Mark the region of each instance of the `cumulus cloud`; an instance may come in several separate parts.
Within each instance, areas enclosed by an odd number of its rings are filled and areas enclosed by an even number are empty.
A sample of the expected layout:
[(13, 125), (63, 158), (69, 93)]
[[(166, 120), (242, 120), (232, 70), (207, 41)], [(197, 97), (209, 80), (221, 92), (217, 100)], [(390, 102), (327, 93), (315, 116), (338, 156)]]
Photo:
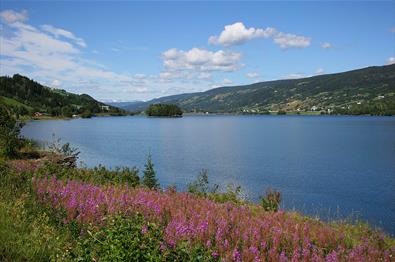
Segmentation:
[(35, 27), (24, 22), (27, 18), (27, 12), (18, 12), (10, 10), (0, 12), (1, 19), (6, 22), (1, 32), (5, 32), (0, 35), (0, 75), (11, 75), (15, 73), (25, 74), (26, 75), (50, 84), (55, 87), (61, 85), (68, 88), (68, 90), (78, 92), (88, 92), (93, 90), (97, 94), (101, 92), (111, 92), (112, 86), (122, 85), (123, 81), (129, 81), (132, 79), (129, 75), (120, 74), (107, 70), (103, 69), (93, 61), (85, 60), (80, 57), (83, 40), (77, 37), (71, 32), (51, 26)]
[(162, 53), (163, 63), (164, 67), (169, 71), (179, 71), (188, 70), (199, 73), (204, 72), (221, 71), (228, 72), (235, 71), (242, 66), (240, 63), (241, 55), (240, 53), (232, 52), (228, 52), (221, 50), (215, 52), (204, 49), (197, 48), (193, 48), (187, 51), (180, 50), (173, 48)]
[(220, 44), (225, 46), (238, 45), (246, 42), (249, 40), (256, 38), (267, 38), (271, 36), (275, 33), (275, 29), (269, 27), (265, 29), (256, 29), (252, 27), (247, 29), (242, 22), (238, 22), (233, 24), (224, 26), (224, 29), (219, 36), (210, 36), (208, 40), (210, 44)]
[(42, 30), (50, 33), (56, 37), (56, 38), (63, 37), (67, 38), (73, 41), (77, 44), (82, 47), (86, 47), (86, 45), (85, 41), (81, 38), (75, 36), (72, 32), (59, 28), (57, 28), (51, 25), (42, 25), (41, 28)]
[(249, 72), (249, 74), (248, 72), (246, 76), (250, 78), (255, 78), (259, 77), (259, 74), (255, 72)]
[(28, 19), (28, 15), (26, 10), (19, 12), (12, 10), (5, 10), (0, 12), (0, 17), (2, 22), (3, 21), (5, 23), (10, 24), (18, 22), (23, 22), (27, 20)]
[(275, 44), (279, 45), (281, 49), (293, 48), (305, 48), (309, 46), (311, 42), (311, 38), (288, 33), (283, 33), (272, 27), (268, 27), (264, 29), (258, 28), (246, 28), (244, 24), (239, 22), (233, 24), (225, 26), (223, 31), (221, 32), (219, 36), (210, 36), (208, 42), (213, 45), (219, 45), (228, 46), (239, 45), (256, 38), (271, 38)]
[(310, 38), (293, 34), (291, 34), (279, 32), (274, 36), (273, 37), (273, 41), (280, 46), (280, 48), (286, 49), (289, 48), (305, 48), (309, 46), (310, 46), (311, 40)]
[(389, 57), (386, 63), (388, 65), (395, 64), (395, 57)]
[(323, 44), (322, 42), (320, 46), (322, 47), (320, 48), (327, 49), (332, 47), (331, 43), (327, 42), (323, 42)]

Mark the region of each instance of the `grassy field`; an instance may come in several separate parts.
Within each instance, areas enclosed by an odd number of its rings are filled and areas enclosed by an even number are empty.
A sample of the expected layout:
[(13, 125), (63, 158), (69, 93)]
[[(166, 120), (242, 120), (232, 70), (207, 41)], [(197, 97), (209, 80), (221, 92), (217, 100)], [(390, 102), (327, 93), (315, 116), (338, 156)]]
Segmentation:
[(19, 101), (16, 100), (8, 97), (0, 96), (0, 100), (4, 102), (4, 104), (11, 106), (25, 107), (27, 110), (31, 110), (32, 109), (31, 107), (19, 102)]

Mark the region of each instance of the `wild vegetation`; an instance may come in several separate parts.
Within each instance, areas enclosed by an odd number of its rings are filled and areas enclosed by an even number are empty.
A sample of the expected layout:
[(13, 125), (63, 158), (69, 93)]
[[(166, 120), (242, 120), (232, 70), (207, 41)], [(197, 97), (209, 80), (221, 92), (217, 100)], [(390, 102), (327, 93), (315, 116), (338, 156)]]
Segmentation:
[(16, 116), (32, 116), (36, 114), (39, 116), (66, 117), (71, 117), (74, 115), (79, 115), (83, 117), (90, 117), (94, 115), (104, 113), (114, 115), (125, 114), (126, 112), (115, 107), (109, 106), (97, 101), (88, 95), (84, 94), (80, 95), (69, 93), (61, 89), (53, 89), (42, 85), (26, 77), (16, 74), (12, 77), (4, 76), (0, 77), (0, 103), (8, 107)]
[(151, 104), (145, 112), (148, 116), (171, 117), (177, 117), (182, 116), (183, 112), (182, 111), (177, 105), (171, 104)]
[(331, 114), (344, 114), (359, 115), (363, 114), (382, 115), (395, 115), (395, 65), (372, 67), (340, 73), (295, 79), (270, 81), (240, 86), (229, 86), (212, 89), (204, 92), (184, 94), (164, 97), (141, 103), (134, 103), (123, 108), (132, 111), (145, 110), (150, 104), (163, 103), (177, 104), (185, 112), (237, 113), (242, 114), (260, 114), (270, 112), (306, 113), (313, 112)]
[[(218, 185), (210, 185), (206, 169), (201, 171), (196, 181), (189, 183), (188, 192), (177, 192), (176, 188), (161, 189), (156, 178), (153, 162), (149, 155), (142, 180), (137, 168), (122, 168), (109, 170), (102, 166), (95, 168), (80, 168), (63, 163), (71, 156), (78, 156), (78, 151), (55, 140), (50, 151), (38, 151), (27, 143), (15, 145), (14, 154), (3, 154), (0, 161), (0, 261), (216, 261), (393, 261), (395, 254), (395, 240), (378, 230), (374, 230), (363, 224), (353, 225), (341, 222), (327, 223), (295, 213), (279, 209), (281, 193), (269, 189), (261, 204), (253, 204), (240, 197), (240, 186), (223, 192)], [(4, 118), (10, 131), (13, 127), (14, 120), (11, 116)]]

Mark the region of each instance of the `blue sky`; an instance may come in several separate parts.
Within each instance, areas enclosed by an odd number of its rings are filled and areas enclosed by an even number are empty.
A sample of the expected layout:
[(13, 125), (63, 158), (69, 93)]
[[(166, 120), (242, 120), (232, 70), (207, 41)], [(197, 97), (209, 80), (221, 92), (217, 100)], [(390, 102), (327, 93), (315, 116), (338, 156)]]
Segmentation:
[(296, 1), (286, 2), (179, 2), (111, 2), (89, 1), (82, 2), (2, 1), (0, 7), (0, 75), (23, 74), (51, 87), (62, 88), (75, 93), (87, 93), (103, 101), (121, 101), (144, 100), (167, 95), (208, 90), (216, 86), (246, 84), (275, 79), (294, 78), (345, 71), (375, 65), (395, 63), (395, 1), (349, 2)]

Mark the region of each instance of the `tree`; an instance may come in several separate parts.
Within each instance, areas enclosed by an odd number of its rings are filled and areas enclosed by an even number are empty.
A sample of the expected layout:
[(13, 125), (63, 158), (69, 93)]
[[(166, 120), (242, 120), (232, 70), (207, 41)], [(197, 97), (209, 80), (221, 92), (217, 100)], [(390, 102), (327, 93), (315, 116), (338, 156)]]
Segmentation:
[(146, 114), (149, 116), (153, 116), (170, 117), (177, 117), (182, 116), (183, 112), (182, 111), (177, 105), (171, 104), (153, 104), (149, 106), (150, 107), (146, 110)]
[(4, 106), (0, 105), (0, 155), (7, 157), (15, 157), (20, 146), (20, 141), (19, 136), (21, 125), (16, 120)]
[(156, 173), (154, 169), (154, 163), (153, 165), (151, 154), (149, 154), (147, 159), (147, 163), (145, 165), (145, 169), (143, 173), (143, 185), (151, 189), (157, 189), (159, 188), (159, 184), (156, 178)]

